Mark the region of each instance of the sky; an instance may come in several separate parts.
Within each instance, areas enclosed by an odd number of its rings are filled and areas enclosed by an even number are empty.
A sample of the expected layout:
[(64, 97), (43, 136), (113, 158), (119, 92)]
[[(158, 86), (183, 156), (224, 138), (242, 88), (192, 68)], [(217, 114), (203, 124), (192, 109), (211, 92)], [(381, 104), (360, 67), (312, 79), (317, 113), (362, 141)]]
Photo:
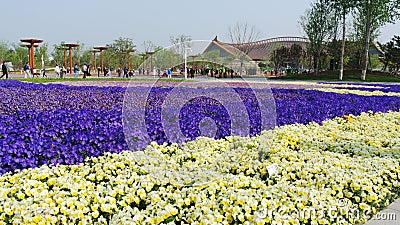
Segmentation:
[[(57, 0), (3, 0), (0, 6), (2, 22), (0, 41), (19, 43), (20, 38), (35, 38), (42, 39), (51, 46), (62, 43), (83, 43), (85, 49), (90, 49), (94, 46), (99, 46), (109, 44), (120, 37), (133, 39), (139, 51), (144, 51), (144, 41), (150, 41), (157, 46), (168, 47), (170, 43), (170, 36), (190, 35), (193, 40), (212, 40), (216, 35), (220, 41), (230, 41), (228, 30), (238, 22), (247, 24), (254, 27), (260, 33), (259, 40), (281, 36), (305, 36), (299, 24), (299, 19), (310, 6), (313, 0), (202, 0), (195, 1), (191, 0)], [(383, 27), (378, 41), (385, 42), (391, 39), (395, 35), (400, 35), (400, 22)]]

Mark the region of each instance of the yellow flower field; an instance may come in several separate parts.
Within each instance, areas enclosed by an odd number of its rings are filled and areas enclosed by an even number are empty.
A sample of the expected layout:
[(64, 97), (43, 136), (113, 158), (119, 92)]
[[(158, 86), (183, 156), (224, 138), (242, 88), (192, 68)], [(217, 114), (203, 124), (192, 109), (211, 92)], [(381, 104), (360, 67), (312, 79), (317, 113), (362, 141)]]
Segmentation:
[(141, 152), (125, 152), (118, 154), (107, 153), (102, 157), (87, 159), (85, 163), (78, 165), (43, 166), (36, 169), (27, 169), (14, 174), (5, 174), (0, 177), (0, 224), (275, 224), (357, 224), (365, 221), (399, 196), (400, 154), (400, 112), (378, 113), (368, 112), (356, 117), (351, 115), (326, 121), (321, 125), (314, 123), (303, 125), (298, 124), (279, 127), (252, 138), (231, 137), (221, 140), (202, 138), (181, 145), (158, 145), (154, 143)]

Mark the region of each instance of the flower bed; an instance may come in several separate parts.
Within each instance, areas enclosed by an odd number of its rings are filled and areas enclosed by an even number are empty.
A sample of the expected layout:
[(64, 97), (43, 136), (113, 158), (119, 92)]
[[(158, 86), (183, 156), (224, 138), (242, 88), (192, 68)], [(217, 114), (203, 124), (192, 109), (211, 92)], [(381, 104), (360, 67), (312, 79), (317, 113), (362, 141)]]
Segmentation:
[[(0, 174), (0, 224), (67, 224), (71, 223), (94, 224), (187, 224), (237, 224), (241, 223), (258, 224), (282, 223), (299, 224), (361, 223), (399, 196), (399, 175), (400, 137), (396, 131), (400, 129), (400, 113), (396, 112), (400, 107), (400, 99), (396, 96), (400, 86), (344, 84), (321, 84), (314, 86), (337, 89), (305, 90), (311, 85), (294, 84), (292, 89), (284, 89), (281, 83), (272, 88), (276, 109), (277, 128), (261, 132), (254, 113), (246, 118), (254, 125), (252, 137), (227, 137), (217, 140), (202, 138), (182, 144), (161, 144), (160, 125), (148, 127), (155, 141), (142, 152), (129, 152), (124, 138), (121, 114), (126, 87), (74, 87), (57, 84), (32, 84), (13, 81), (2, 81), (0, 85)], [(213, 99), (195, 99), (183, 107), (183, 123), (190, 140), (198, 136), (198, 123), (203, 117), (223, 110)], [(250, 100), (252, 93), (245, 85), (239, 83), (230, 87), (240, 94), (240, 99), (226, 96), (228, 104), (246, 105), (246, 110), (257, 111)], [(165, 105), (160, 101), (169, 89), (160, 87), (154, 89), (148, 110), (148, 120), (158, 122), (158, 110)], [(221, 116), (211, 117), (222, 127), (226, 127), (226, 113)], [(205, 89), (224, 95), (227, 89), (213, 85)], [(182, 90), (189, 92), (198, 86), (189, 82)], [(148, 89), (144, 86), (133, 88), (138, 93)], [(380, 90), (378, 97), (370, 93)], [(200, 109), (197, 114), (186, 113)], [(222, 137), (229, 133), (222, 129)]]
[[(325, 121), (321, 125), (316, 123), (288, 125), (264, 132), (258, 137), (230, 137), (218, 140), (202, 138), (181, 145), (158, 145), (154, 143), (141, 152), (107, 153), (103, 156), (92, 158), (78, 165), (62, 165), (30, 169), (14, 174), (7, 174), (0, 177), (0, 224), (67, 224), (80, 222), (84, 224), (235, 224), (254, 224), (286, 223), (295, 224), (355, 224), (364, 222), (374, 213), (386, 206), (400, 194), (399, 183), (400, 170), (399, 153), (400, 134), (391, 131), (400, 129), (400, 112), (378, 113), (368, 112), (356, 117), (350, 115)], [(208, 174), (208, 177), (199, 177), (198, 174)]]
[[(34, 168), (46, 164), (77, 164), (83, 162), (85, 157), (99, 156), (107, 152), (117, 153), (128, 149), (124, 136), (121, 114), (124, 95), (126, 88), (118, 87), (72, 87), (59, 84), (33, 84), (14, 81), (1, 81), (0, 86), (0, 147), (0, 174), (28, 168)], [(275, 99), (277, 123), (278, 126), (297, 123), (305, 124), (313, 121), (319, 123), (325, 120), (350, 114), (358, 115), (362, 112), (372, 111), (377, 112), (386, 112), (390, 110), (398, 110), (400, 106), (400, 98), (395, 96), (368, 96), (340, 94), (311, 90), (298, 89), (300, 86), (295, 89), (272, 89), (272, 93)], [(191, 140), (198, 136), (197, 122), (201, 119), (192, 116), (203, 116), (205, 115), (187, 113), (186, 126)], [(162, 137), (159, 126), (151, 126), (149, 131), (154, 141), (160, 141)], [(158, 121), (157, 108), (162, 106), (155, 104), (156, 110), (149, 114), (149, 121)], [(156, 88), (154, 93), (156, 99), (163, 95), (167, 90), (163, 88)], [(243, 105), (242, 100), (227, 96), (226, 98), (234, 104)], [(260, 134), (260, 130), (256, 122), (252, 135)], [(242, 87), (242, 96), (245, 100), (250, 93)], [(147, 89), (144, 87), (134, 87), (134, 91), (141, 92)], [(220, 118), (216, 118), (223, 128), (226, 121)], [(210, 107), (214, 111), (219, 110), (212, 103), (204, 108)], [(225, 88), (216, 88), (222, 96), (225, 92)], [(196, 104), (188, 105), (188, 113)], [(192, 87), (184, 87), (183, 90), (190, 91)], [(253, 118), (244, 117), (245, 121)]]
[(127, 149), (124, 138), (121, 125), (121, 111), (123, 95), (123, 89), (115, 87), (104, 88), (92, 87), (72, 87), (50, 84), (46, 85), (36, 84), (30, 84), (14, 81), (5, 81), (0, 83), (1, 94), (0, 107), (0, 144), (1, 148), (0, 155), (0, 174), (18, 169), (22, 169), (40, 166), (46, 164), (75, 164), (81, 162), (88, 156), (98, 156), (106, 152), (120, 152)]

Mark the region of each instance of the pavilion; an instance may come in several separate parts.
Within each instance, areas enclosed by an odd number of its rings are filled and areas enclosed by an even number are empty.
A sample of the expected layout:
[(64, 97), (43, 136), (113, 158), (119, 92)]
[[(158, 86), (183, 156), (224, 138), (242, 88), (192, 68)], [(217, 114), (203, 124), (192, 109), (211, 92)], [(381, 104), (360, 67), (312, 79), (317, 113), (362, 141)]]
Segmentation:
[(21, 42), (28, 43), (23, 46), (29, 47), (28, 48), (29, 61), (28, 63), (29, 65), (32, 70), (35, 69), (34, 60), (34, 54), (35, 52), (34, 48), (38, 46), (38, 44), (43, 42), (43, 40), (31, 38), (27, 38), (25, 39), (20, 39)]

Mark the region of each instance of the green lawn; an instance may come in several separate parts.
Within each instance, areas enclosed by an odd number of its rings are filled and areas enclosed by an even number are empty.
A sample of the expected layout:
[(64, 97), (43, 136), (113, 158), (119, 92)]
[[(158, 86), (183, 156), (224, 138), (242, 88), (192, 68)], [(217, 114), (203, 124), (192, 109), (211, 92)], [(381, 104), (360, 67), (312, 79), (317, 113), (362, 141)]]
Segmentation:
[[(304, 81), (308, 80), (327, 81), (339, 81), (338, 77), (340, 72), (336, 71), (329, 71), (327, 72), (323, 72), (316, 76), (316, 75), (312, 74), (290, 75), (279, 77), (273, 77), (269, 79), (276, 80), (300, 80)], [(400, 78), (394, 76), (387, 73), (379, 72), (374, 71), (367, 74), (365, 82), (400, 82)], [(343, 81), (347, 81), (354, 82), (354, 81), (361, 82), (361, 72), (352, 70), (353, 71), (345, 71), (343, 78)]]

